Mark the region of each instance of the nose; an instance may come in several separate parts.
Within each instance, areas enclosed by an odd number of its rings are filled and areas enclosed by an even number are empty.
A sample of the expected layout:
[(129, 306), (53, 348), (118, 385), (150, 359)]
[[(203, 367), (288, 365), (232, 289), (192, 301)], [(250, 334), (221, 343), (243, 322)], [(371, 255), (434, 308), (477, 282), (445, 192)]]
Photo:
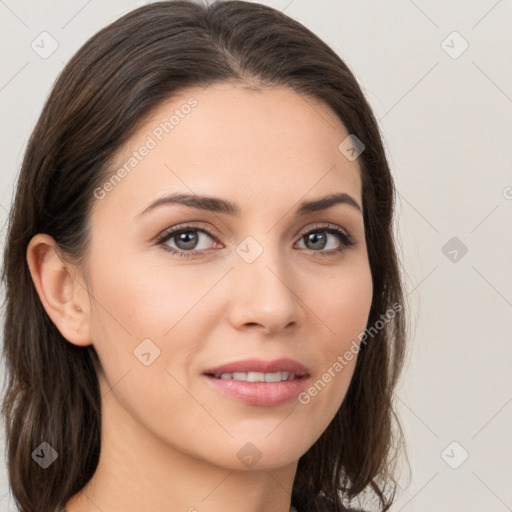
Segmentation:
[(230, 273), (230, 283), (229, 294), (230, 298), (229, 315), (230, 322), (235, 329), (257, 329), (268, 335), (295, 329), (303, 322), (305, 316), (304, 303), (299, 294), (298, 288), (299, 284), (289, 263), (285, 261), (286, 257), (277, 250), (266, 248), (253, 262), (243, 256), (235, 258), (234, 267)]

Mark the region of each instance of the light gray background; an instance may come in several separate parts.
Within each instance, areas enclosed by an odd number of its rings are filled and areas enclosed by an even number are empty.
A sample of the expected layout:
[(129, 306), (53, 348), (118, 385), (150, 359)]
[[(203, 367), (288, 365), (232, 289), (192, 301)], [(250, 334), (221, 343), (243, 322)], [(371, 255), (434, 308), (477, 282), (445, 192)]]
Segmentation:
[[(512, 0), (445, 1), (437, 0), (344, 1), (270, 0), (263, 3), (276, 7), (305, 24), (335, 49), (355, 73), (379, 119), (399, 193), (397, 232), (405, 270), (411, 329), (409, 354), (406, 369), (396, 395), (401, 419), (406, 435), (412, 472), (403, 469), (401, 497), (391, 511), (418, 512), (436, 511), (493, 512), (512, 511), (512, 378), (510, 370), (512, 355), (512, 158), (510, 149), (512, 132)], [(85, 0), (32, 2), (25, 0), (0, 0), (0, 105), (2, 114), (0, 129), (0, 220), (4, 225), (12, 196), (12, 189), (26, 143), (55, 78), (72, 54), (95, 32), (142, 2)], [(58, 43), (58, 49), (45, 60), (31, 48), (32, 40), (42, 46), (40, 33), (47, 30)], [(0, 466), (0, 512), (15, 511), (2, 462)], [(444, 246), (455, 236), (457, 245)], [(458, 56), (467, 41), (469, 47)], [(469, 457), (460, 465), (466, 451)], [(468, 248), (463, 255), (460, 244)]]

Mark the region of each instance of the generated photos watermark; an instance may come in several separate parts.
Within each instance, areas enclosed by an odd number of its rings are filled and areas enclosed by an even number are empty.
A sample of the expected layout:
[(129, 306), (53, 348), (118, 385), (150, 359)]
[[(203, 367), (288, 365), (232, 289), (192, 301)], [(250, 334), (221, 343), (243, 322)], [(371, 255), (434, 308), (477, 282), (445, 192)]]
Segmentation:
[(107, 193), (113, 190), (133, 169), (137, 167), (144, 158), (149, 155), (151, 151), (157, 147), (159, 142), (186, 118), (198, 104), (197, 98), (190, 97), (187, 102), (176, 108), (168, 120), (160, 123), (156, 126), (146, 138), (143, 144), (136, 150), (132, 154), (128, 159), (109, 179), (105, 181), (101, 187), (97, 187), (93, 193), (94, 197), (99, 200), (103, 199)]
[(359, 333), (357, 337), (358, 341), (352, 340), (351, 346), (343, 354), (338, 356), (331, 366), (306, 390), (302, 392), (298, 395), (298, 400), (301, 404), (306, 405), (311, 401), (311, 398), (316, 396), (325, 388), (328, 383), (340, 373), (343, 369), (358, 353), (362, 344), (366, 344), (369, 336), (373, 338), (377, 333), (383, 329), (387, 322), (391, 321), (402, 309), (402, 305), (398, 303), (394, 303), (391, 308), (388, 309), (385, 314), (381, 314), (380, 319), (376, 321), (374, 325), (366, 328), (363, 332)]

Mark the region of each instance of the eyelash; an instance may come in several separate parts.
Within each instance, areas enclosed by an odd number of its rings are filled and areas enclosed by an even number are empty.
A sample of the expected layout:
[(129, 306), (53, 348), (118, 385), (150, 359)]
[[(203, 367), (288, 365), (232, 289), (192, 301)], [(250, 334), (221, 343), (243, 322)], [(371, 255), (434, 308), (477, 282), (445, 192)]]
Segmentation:
[[(180, 257), (188, 258), (202, 255), (207, 250), (197, 250), (189, 251), (179, 250), (166, 246), (165, 243), (180, 233), (186, 233), (192, 231), (196, 231), (201, 232), (207, 235), (215, 241), (218, 242), (216, 238), (209, 230), (195, 226), (185, 225), (181, 225), (165, 232), (158, 237), (156, 244), (161, 245), (164, 250)], [(308, 235), (313, 233), (322, 232), (337, 235), (342, 244), (342, 248), (326, 251), (321, 250), (317, 251), (311, 250), (316, 256), (316, 253), (323, 257), (334, 256), (343, 252), (355, 245), (353, 238), (343, 229), (333, 224), (322, 225), (317, 225), (301, 233), (299, 240)]]

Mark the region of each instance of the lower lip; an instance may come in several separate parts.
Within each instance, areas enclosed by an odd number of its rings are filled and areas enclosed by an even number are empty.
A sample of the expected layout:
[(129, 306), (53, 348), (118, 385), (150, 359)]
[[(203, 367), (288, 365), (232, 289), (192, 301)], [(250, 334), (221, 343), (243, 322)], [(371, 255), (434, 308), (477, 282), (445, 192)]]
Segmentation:
[(268, 407), (277, 406), (296, 398), (305, 388), (310, 378), (309, 376), (286, 381), (276, 382), (252, 382), (240, 381), (232, 379), (219, 379), (204, 375), (208, 382), (219, 391), (249, 405), (262, 406)]

